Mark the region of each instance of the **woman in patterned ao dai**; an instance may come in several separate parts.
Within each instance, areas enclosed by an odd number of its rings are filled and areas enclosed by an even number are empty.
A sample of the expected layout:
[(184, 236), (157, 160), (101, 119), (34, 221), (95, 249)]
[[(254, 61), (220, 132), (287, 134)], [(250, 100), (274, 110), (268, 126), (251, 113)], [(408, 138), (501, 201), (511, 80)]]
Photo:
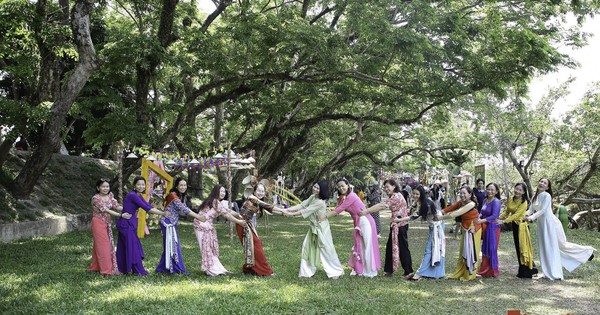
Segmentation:
[(275, 274), (269, 264), (263, 249), (262, 242), (258, 235), (256, 228), (256, 216), (262, 216), (262, 210), (272, 213), (274, 206), (263, 201), (265, 197), (266, 189), (263, 184), (259, 183), (254, 186), (253, 193), (243, 204), (240, 210), (240, 217), (246, 222), (246, 226), (236, 225), (236, 230), (244, 251), (244, 263), (242, 267), (243, 273), (264, 276), (274, 276)]
[(191, 216), (199, 220), (204, 221), (205, 219), (188, 208), (185, 203), (187, 188), (187, 182), (182, 178), (177, 178), (174, 182), (174, 186), (170, 191), (165, 200), (165, 212), (170, 213), (170, 218), (161, 217), (160, 222), (160, 226), (163, 237), (163, 252), (160, 260), (155, 270), (156, 272), (171, 273), (178, 273), (189, 274), (186, 270), (183, 262), (183, 258), (181, 254), (180, 243), (177, 230), (179, 213)]
[(398, 268), (400, 263), (404, 271), (404, 276), (408, 277), (413, 274), (412, 261), (411, 255), (408, 244), (408, 221), (403, 220), (398, 222), (393, 221), (398, 217), (408, 218), (408, 209), (406, 200), (400, 192), (402, 190), (395, 180), (388, 179), (384, 183), (384, 192), (390, 197), (384, 201), (361, 212), (361, 216), (368, 214), (372, 212), (377, 212), (387, 208), (391, 211), (390, 224), (390, 230), (388, 240), (386, 246), (386, 252), (384, 268), (384, 275), (391, 276)]
[(96, 193), (92, 198), (92, 203), (93, 215), (91, 225), (91, 229), (93, 237), (93, 243), (92, 260), (88, 270), (99, 272), (104, 275), (115, 275), (120, 274), (117, 267), (111, 220), (111, 215), (117, 217), (130, 218), (132, 214), (126, 213), (121, 213), (122, 209), (110, 191), (110, 185), (108, 180), (100, 178), (96, 184)]
[(225, 216), (228, 220), (240, 225), (245, 226), (245, 221), (239, 218), (239, 215), (224, 206), (220, 201), (224, 200), (227, 194), (225, 187), (221, 185), (215, 185), (211, 192), (210, 196), (200, 205), (199, 215), (206, 219), (204, 222), (196, 218), (194, 221), (194, 228), (202, 257), (201, 270), (210, 276), (216, 276), (230, 273), (223, 266), (219, 259), (219, 249), (216, 229), (213, 224), (213, 219), (221, 215)]

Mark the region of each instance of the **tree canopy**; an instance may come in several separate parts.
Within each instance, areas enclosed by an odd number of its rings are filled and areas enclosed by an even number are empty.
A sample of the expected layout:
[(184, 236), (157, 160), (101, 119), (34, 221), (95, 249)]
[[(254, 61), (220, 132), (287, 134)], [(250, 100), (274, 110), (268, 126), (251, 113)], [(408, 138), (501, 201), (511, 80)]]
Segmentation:
[(407, 157), (452, 162), (457, 149), (474, 149), (469, 135), (454, 125), (454, 113), (494, 109), (493, 102), (508, 99), (512, 90), (522, 90), (533, 76), (573, 62), (555, 49), (559, 45), (583, 45), (587, 37), (577, 27), (564, 27), (564, 20), (573, 14), (580, 23), (598, 10), (597, 1), (414, 1), (396, 0), (279, 1), (215, 0), (216, 10), (208, 15), (201, 12), (195, 1), (160, 0), (140, 1), (39, 1), (11, 0), (0, 3), (0, 24), (6, 35), (0, 40), (1, 124), (8, 129), (0, 156), (5, 157), (16, 136), (24, 136), (36, 150), (25, 167), (11, 185), (15, 196), (27, 196), (48, 160), (33, 157), (55, 153), (62, 139), (73, 153), (107, 157), (112, 146), (121, 140), (126, 144), (160, 149), (166, 146), (185, 152), (231, 143), (238, 151), (255, 150), (261, 176), (272, 176), (282, 171), (298, 174), (300, 190), (307, 188), (317, 179), (356, 165), (395, 168)]

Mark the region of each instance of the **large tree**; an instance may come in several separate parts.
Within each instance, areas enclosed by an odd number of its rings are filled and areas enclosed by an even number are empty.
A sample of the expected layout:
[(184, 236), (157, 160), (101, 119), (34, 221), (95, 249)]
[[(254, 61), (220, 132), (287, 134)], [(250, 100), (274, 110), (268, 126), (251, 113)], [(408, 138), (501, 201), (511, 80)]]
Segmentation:
[[(11, 188), (16, 197), (26, 197), (32, 192), (37, 180), (49, 162), (53, 153), (58, 152), (62, 139), (61, 132), (64, 126), (67, 113), (81, 90), (95, 69), (99, 66), (98, 60), (90, 34), (90, 13), (94, 5), (93, 1), (78, 0), (70, 11), (69, 1), (61, 0), (58, 7), (53, 3), (45, 1), (38, 1), (35, 5), (35, 12), (32, 23), (39, 56), (38, 74), (35, 88), (29, 99), (30, 105), (34, 107), (45, 101), (51, 103), (50, 116), (45, 123), (41, 138), (35, 149), (14, 181)], [(72, 44), (76, 49), (76, 54), (69, 56), (58, 48), (62, 40)], [(71, 33), (60, 32), (63, 26), (70, 27)], [(76, 60), (72, 65), (68, 61), (68, 56)], [(57, 33), (50, 33), (53, 29)]]
[[(289, 162), (309, 152), (312, 158), (323, 162), (307, 175), (302, 184), (353, 163), (391, 164), (416, 149), (411, 142), (403, 143), (391, 153), (388, 148), (397, 146), (398, 131), (415, 129), (422, 125), (440, 128), (440, 124), (419, 124), (428, 121), (442, 122), (449, 110), (460, 110), (470, 106), (463, 99), (480, 92), (504, 99), (507, 87), (526, 83), (535, 73), (549, 71), (570, 61), (554, 49), (558, 42), (581, 44), (582, 37), (577, 27), (565, 29), (560, 24), (567, 14), (574, 14), (582, 21), (596, 9), (594, 1), (561, 2), (517, 1), (386, 1), (368, 2), (355, 0), (278, 2), (274, 1), (215, 1), (217, 10), (206, 16), (200, 14), (194, 2), (155, 1), (109, 1), (113, 9), (106, 13), (101, 55), (106, 61), (84, 92), (86, 100), (78, 103), (79, 115), (91, 118), (84, 133), (86, 142), (99, 148), (122, 139), (126, 143), (160, 149), (168, 145), (182, 151), (197, 150), (197, 146), (211, 146), (215, 138), (199, 138), (198, 134), (212, 134), (213, 124), (222, 128), (222, 142), (231, 142), (236, 150), (256, 150), (260, 175), (272, 176), (285, 169)], [(437, 150), (455, 148), (457, 142), (448, 140), (427, 148), (433, 156)], [(332, 133), (348, 136), (335, 138), (337, 149), (319, 151)], [(133, 163), (126, 174), (138, 167)], [(223, 114), (213, 114), (220, 106)]]

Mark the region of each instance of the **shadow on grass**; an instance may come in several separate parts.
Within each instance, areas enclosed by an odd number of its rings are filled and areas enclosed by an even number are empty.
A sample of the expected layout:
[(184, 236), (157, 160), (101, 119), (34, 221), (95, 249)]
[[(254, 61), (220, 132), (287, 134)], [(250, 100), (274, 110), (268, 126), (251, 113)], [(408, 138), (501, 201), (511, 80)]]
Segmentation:
[[(466, 283), (447, 279), (426, 279), (416, 282), (405, 281), (400, 275), (370, 279), (349, 276), (350, 269), (345, 268), (346, 275), (338, 280), (329, 280), (320, 267), (313, 279), (298, 278), (301, 244), (308, 229), (307, 222), (299, 218), (270, 217), (267, 229), (263, 221), (259, 221), (258, 233), (262, 239), (267, 259), (276, 273), (277, 277), (258, 277), (241, 274), (242, 257), (240, 241), (235, 234), (230, 240), (228, 224), (217, 224), (221, 260), (224, 266), (236, 274), (211, 278), (200, 271), (200, 254), (191, 222), (182, 222), (179, 231), (184, 262), (191, 275), (165, 275), (152, 272), (162, 252), (162, 237), (155, 227), (142, 241), (146, 256), (144, 264), (151, 274), (143, 277), (129, 275), (107, 277), (85, 271), (91, 259), (91, 235), (89, 231), (74, 232), (51, 238), (39, 238), (0, 245), (0, 261), (3, 265), (0, 275), (0, 310), (1, 314), (20, 313), (184, 313), (270, 314), (275, 313), (335, 314), (362, 313), (420, 314), (454, 313), (459, 314), (506, 314), (507, 309), (517, 309), (533, 314), (594, 314), (600, 311), (597, 301), (597, 284), (600, 277), (596, 261), (583, 265), (572, 273), (565, 273), (566, 281), (549, 281), (545, 279), (527, 280), (515, 278), (517, 267), (511, 233), (502, 233), (499, 253), (501, 270), (500, 278), (477, 279)], [(341, 262), (345, 264), (350, 254), (352, 226), (350, 216), (340, 216), (330, 220), (334, 241)], [(410, 227), (409, 236), (414, 268), (420, 263), (428, 231), (427, 225), (415, 222)], [(447, 241), (446, 272), (451, 273), (456, 265), (459, 241), (449, 237)], [(579, 239), (596, 240), (588, 245), (598, 247), (598, 240), (590, 235), (595, 232), (579, 231), (568, 237), (577, 243)], [(388, 230), (385, 223), (379, 250), (384, 253)]]

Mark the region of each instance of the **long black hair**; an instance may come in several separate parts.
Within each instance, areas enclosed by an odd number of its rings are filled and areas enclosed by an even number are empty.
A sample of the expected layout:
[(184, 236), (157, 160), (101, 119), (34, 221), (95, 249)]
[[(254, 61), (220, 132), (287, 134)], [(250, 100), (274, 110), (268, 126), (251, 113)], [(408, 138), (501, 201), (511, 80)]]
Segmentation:
[(423, 186), (419, 184), (419, 186), (415, 188), (415, 189), (419, 191), (420, 194), (419, 199), (420, 207), (418, 213), (420, 217), (424, 220), (425, 220), (429, 212), (433, 213), (434, 215), (436, 210), (435, 206), (432, 201), (428, 198), (427, 198), (425, 190)]
[(406, 202), (408, 202), (410, 197), (409, 192), (406, 190), (404, 189), (400, 191), (401, 194), (404, 198)]
[[(542, 177), (538, 182), (544, 179), (546, 179), (548, 183), (548, 187), (546, 191), (547, 192), (549, 193), (552, 198), (553, 194), (551, 186), (551, 182), (548, 178)], [(533, 201), (534, 203), (537, 198), (539, 192), (537, 188), (536, 191), (533, 198), (532, 199), (532, 203)]]
[(176, 178), (173, 184), (173, 186), (170, 190), (169, 193), (176, 193), (179, 198), (182, 199), (187, 193), (187, 189), (185, 193), (180, 193), (177, 187), (181, 181), (185, 180), (179, 176), (178, 178)]
[[(216, 184), (211, 191), (210, 195), (203, 201), (199, 208), (200, 209), (214, 207), (215, 202), (219, 202), (220, 188), (226, 188), (222, 185), (218, 184)], [(223, 200), (227, 199), (227, 195), (228, 193), (226, 189), (226, 194)]]
[[(518, 182), (514, 187), (520, 186), (522, 188), (523, 192), (523, 194), (521, 198), (523, 203), (524, 201), (528, 207), (528, 205), (529, 205), (531, 201), (530, 201), (527, 187), (525, 183), (523, 182)], [(514, 194), (512, 198), (514, 202), (515, 195), (514, 197)]]
[(326, 200), (329, 198), (329, 191), (328, 182), (324, 180), (321, 180), (317, 182), (317, 186), (318, 185), (320, 190), (318, 195), (319, 199)]
[(440, 189), (441, 189), (439, 184), (434, 184), (431, 191), (432, 193), (432, 199), (437, 200), (439, 196)]
[(191, 208), (191, 198), (188, 194), (187, 188), (184, 193), (180, 193), (177, 187), (182, 180), (183, 182), (185, 178), (179, 177), (175, 179), (173, 186), (170, 190), (169, 193), (174, 193), (178, 196), (179, 200), (183, 203), (189, 208)]

